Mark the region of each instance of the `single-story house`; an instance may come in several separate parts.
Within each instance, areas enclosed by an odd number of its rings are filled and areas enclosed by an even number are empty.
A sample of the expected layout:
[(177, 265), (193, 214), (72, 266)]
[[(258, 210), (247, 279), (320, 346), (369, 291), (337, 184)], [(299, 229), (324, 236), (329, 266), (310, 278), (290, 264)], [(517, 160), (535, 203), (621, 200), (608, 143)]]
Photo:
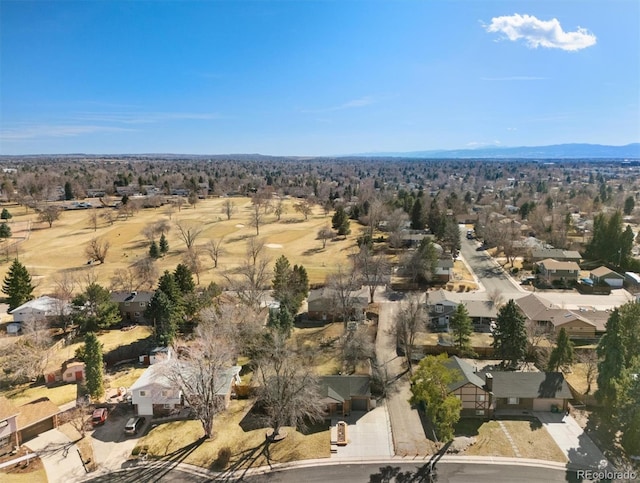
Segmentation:
[(13, 317), (13, 323), (20, 323), (31, 320), (48, 319), (54, 319), (61, 316), (70, 314), (71, 309), (69, 304), (53, 297), (43, 296), (36, 299), (31, 300), (23, 304), (9, 312)]
[(344, 416), (348, 415), (353, 411), (369, 411), (371, 407), (370, 377), (365, 375), (337, 375), (335, 376), (324, 376), (320, 378), (320, 393), (322, 397), (322, 402), (326, 405), (327, 416)]
[(570, 261), (559, 261), (552, 259), (546, 259), (537, 263), (540, 273), (541, 278), (545, 280), (547, 283), (551, 283), (555, 281), (565, 280), (566, 281), (577, 281), (580, 273), (580, 267), (576, 262)]
[(590, 272), (590, 279), (595, 283), (605, 283), (610, 286), (614, 288), (622, 288), (624, 283), (625, 277), (622, 275), (604, 266), (600, 266)]
[(12, 451), (17, 444), (17, 418), (19, 414), (18, 408), (9, 400), (5, 396), (0, 396), (0, 455), (6, 454)]
[(462, 402), (461, 417), (481, 417), (486, 418), (490, 416), (491, 395), (490, 391), (486, 388), (485, 380), (479, 375), (471, 365), (456, 356), (451, 356), (445, 365), (450, 369), (454, 369), (459, 374), (459, 378), (448, 386), (449, 393), (454, 395)]
[(85, 363), (77, 360), (66, 361), (60, 368), (46, 371), (44, 375), (46, 384), (53, 384), (58, 382), (71, 383), (78, 383), (84, 381), (86, 376), (85, 373)]
[[(189, 406), (182, 391), (167, 375), (172, 367), (168, 364), (180, 364), (169, 360), (149, 366), (130, 388), (131, 398), (137, 415), (144, 416), (159, 416), (169, 414), (174, 410)], [(233, 366), (221, 373), (216, 384), (218, 388), (216, 394), (223, 402), (224, 408), (228, 406), (236, 385), (240, 383), (240, 366)]]
[(485, 374), (485, 382), (487, 389), (493, 394), (492, 411), (507, 410), (552, 411), (555, 407), (561, 411), (567, 410), (568, 401), (573, 397), (562, 373), (558, 372), (508, 372), (499, 371)]
[(19, 407), (19, 413), (17, 418), (18, 432), (18, 444), (22, 444), (42, 433), (58, 427), (58, 415), (60, 412), (60, 408), (54, 404), (47, 398), (44, 397)]
[(533, 263), (549, 259), (553, 259), (559, 261), (570, 261), (578, 263), (582, 260), (580, 253), (576, 251), (565, 250), (553, 248), (539, 248), (532, 250), (532, 258)]
[(119, 311), (123, 321), (134, 323), (145, 322), (144, 314), (155, 292), (147, 291), (116, 291), (111, 293), (111, 301), (116, 302), (118, 305)]
[(525, 317), (528, 323), (547, 328), (551, 332), (557, 333), (562, 327), (571, 338), (595, 338), (604, 333), (606, 329), (606, 322), (610, 314), (608, 312), (585, 307), (574, 309), (565, 309), (556, 306), (536, 294), (531, 294), (516, 300), (516, 303)]
[[(308, 319), (330, 321), (342, 318), (342, 303), (338, 292), (328, 287), (311, 290), (308, 299)], [(350, 317), (357, 319), (363, 318), (369, 303), (369, 291), (366, 286), (358, 290), (352, 291), (349, 295), (351, 310)]]

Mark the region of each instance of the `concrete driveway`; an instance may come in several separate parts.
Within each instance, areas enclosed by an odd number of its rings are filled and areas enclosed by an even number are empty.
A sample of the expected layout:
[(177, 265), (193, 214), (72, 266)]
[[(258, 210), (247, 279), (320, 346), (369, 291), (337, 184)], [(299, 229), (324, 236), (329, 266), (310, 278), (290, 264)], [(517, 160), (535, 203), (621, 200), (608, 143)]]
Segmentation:
[(97, 471), (113, 471), (121, 468), (123, 464), (127, 461), (140, 436), (144, 434), (149, 422), (149, 417), (142, 430), (135, 436), (129, 436), (124, 433), (124, 427), (128, 419), (135, 415), (132, 408), (125, 410), (120, 408), (109, 416), (103, 425), (96, 428), (91, 435), (91, 439), (93, 447), (95, 460), (99, 467)]
[(563, 414), (547, 412), (533, 412), (534, 416), (540, 421), (563, 452), (572, 466), (581, 469), (604, 469), (611, 466), (601, 451), (571, 416), (563, 419)]
[(44, 466), (49, 483), (66, 483), (74, 481), (78, 481), (82, 478), (86, 477), (86, 473), (78, 452), (77, 447), (71, 442), (67, 436), (57, 429), (54, 429), (43, 433), (24, 445), (39, 455)]
[(386, 406), (380, 406), (368, 412), (352, 412), (347, 418), (333, 418), (331, 429), (331, 440), (335, 441), (337, 437), (336, 425), (338, 421), (344, 421), (348, 423), (347, 432), (348, 445), (337, 447), (337, 453), (331, 455), (331, 459), (344, 459), (391, 458), (394, 454), (390, 423)]

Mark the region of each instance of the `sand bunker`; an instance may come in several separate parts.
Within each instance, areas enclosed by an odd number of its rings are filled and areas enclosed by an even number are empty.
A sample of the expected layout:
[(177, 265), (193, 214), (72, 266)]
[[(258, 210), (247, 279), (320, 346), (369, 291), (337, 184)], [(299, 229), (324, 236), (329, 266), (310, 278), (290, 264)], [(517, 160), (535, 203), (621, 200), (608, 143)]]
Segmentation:
[(264, 246), (268, 248), (280, 248), (284, 247), (280, 244), (268, 243), (270, 244), (265, 244)]
[(240, 228), (242, 228), (246, 225), (242, 224), (236, 224), (235, 227)]

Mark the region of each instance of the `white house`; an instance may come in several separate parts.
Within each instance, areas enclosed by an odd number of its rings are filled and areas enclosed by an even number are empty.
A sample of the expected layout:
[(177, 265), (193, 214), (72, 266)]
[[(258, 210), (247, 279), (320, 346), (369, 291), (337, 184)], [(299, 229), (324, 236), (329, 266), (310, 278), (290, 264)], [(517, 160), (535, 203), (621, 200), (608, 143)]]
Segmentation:
[(62, 315), (67, 315), (71, 312), (69, 304), (55, 298), (47, 296), (43, 296), (27, 302), (9, 312), (13, 317), (14, 323), (21, 323), (25, 321), (56, 317)]
[[(176, 363), (172, 361), (167, 360), (149, 366), (136, 382), (131, 386), (130, 391), (133, 404), (137, 414), (141, 416), (157, 416), (170, 414), (173, 410), (188, 406), (181, 389), (168, 377), (170, 365)], [(221, 374), (216, 395), (225, 400), (225, 408), (230, 401), (235, 385), (240, 383), (239, 375), (241, 366), (232, 366)]]

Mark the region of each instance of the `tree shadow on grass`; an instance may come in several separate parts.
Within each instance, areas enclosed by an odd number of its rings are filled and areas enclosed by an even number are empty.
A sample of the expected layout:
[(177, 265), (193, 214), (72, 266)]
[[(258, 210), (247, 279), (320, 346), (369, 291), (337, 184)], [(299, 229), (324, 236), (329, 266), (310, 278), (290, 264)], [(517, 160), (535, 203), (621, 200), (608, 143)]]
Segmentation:
[(301, 254), (304, 256), (311, 256), (322, 252), (325, 250), (321, 247), (317, 247), (319, 248), (311, 248), (306, 250)]
[(233, 456), (231, 465), (224, 471), (219, 474), (215, 481), (241, 481), (249, 470), (255, 466), (259, 466), (259, 461), (263, 455), (271, 468), (270, 447), (272, 443), (266, 436), (264, 442), (250, 449), (244, 450)]
[[(135, 483), (151, 481), (157, 481), (168, 474), (181, 463), (203, 443), (207, 438), (202, 437), (197, 440), (174, 451), (146, 465), (142, 471), (131, 472), (131, 475), (118, 475), (123, 477), (118, 479), (118, 483)], [(137, 463), (129, 464), (124, 463), (123, 467), (128, 467), (135, 466)], [(146, 461), (143, 457), (139, 461)]]

